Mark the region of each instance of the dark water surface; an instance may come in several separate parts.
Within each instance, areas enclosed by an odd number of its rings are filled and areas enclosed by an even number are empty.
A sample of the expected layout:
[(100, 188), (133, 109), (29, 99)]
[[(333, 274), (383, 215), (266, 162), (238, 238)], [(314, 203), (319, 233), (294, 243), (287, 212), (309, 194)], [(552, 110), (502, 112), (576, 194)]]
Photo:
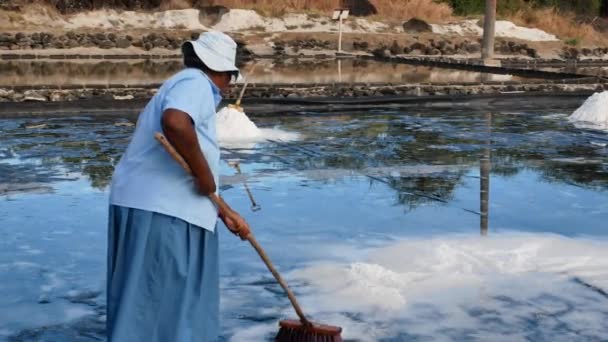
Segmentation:
[[(294, 142), (267, 142), (248, 147), (224, 149), (223, 159), (240, 162), (242, 175), (226, 163), (222, 165), (223, 196), (250, 221), (260, 241), (300, 296), (304, 307), (317, 319), (345, 327), (344, 337), (364, 341), (432, 341), (471, 340), (600, 341), (608, 337), (608, 224), (608, 133), (574, 129), (565, 119), (573, 107), (558, 111), (504, 111), (489, 113), (466, 110), (440, 111), (374, 111), (335, 113), (304, 113), (282, 117), (253, 117), (257, 125), (301, 133), (302, 140)], [(0, 338), (16, 341), (102, 341), (105, 317), (104, 298), (107, 197), (111, 174), (129, 140), (135, 117), (82, 116), (76, 117), (0, 119)], [(279, 318), (293, 315), (288, 302), (251, 249), (221, 229), (222, 321), (225, 340), (254, 341), (270, 338)], [(244, 180), (262, 209), (254, 212), (243, 184)]]

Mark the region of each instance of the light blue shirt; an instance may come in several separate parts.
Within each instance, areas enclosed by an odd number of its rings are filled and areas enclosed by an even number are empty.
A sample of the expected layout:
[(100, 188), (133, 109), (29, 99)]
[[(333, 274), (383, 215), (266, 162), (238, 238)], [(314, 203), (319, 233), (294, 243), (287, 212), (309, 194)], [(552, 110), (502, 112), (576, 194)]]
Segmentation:
[(200, 147), (213, 174), (216, 184), (219, 188), (219, 173), (220, 151), (216, 135), (216, 109), (221, 100), (220, 91), (206, 75), (198, 69), (189, 68), (179, 72), (165, 82), (140, 114), (134, 134), (128, 148), (115, 169), (110, 192), (110, 204), (150, 211), (172, 216), (214, 232), (217, 219), (217, 210), (210, 200), (196, 192), (193, 180), (153, 137), (156, 132), (162, 132), (161, 123), (162, 113), (170, 108), (182, 111), (190, 115), (194, 123)]

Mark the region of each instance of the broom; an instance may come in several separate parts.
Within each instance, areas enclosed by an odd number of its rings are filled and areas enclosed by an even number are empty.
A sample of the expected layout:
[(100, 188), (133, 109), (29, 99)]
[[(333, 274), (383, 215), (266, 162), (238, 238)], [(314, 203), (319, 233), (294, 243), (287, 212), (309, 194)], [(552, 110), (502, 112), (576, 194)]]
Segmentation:
[[(335, 326), (325, 325), (313, 323), (306, 318), (293, 293), (276, 269), (265, 252), (255, 238), (251, 231), (244, 239), (248, 241), (256, 251), (274, 277), (286, 293), (290, 301), (300, 320), (283, 320), (279, 322), (280, 329), (274, 341), (283, 342), (342, 342), (341, 334), (342, 328)], [(183, 158), (174, 148), (162, 133), (157, 132), (154, 137), (182, 167), (187, 173), (191, 174), (191, 170), (189, 166)], [(221, 203), (217, 195), (214, 193), (209, 196), (212, 202), (217, 205)]]

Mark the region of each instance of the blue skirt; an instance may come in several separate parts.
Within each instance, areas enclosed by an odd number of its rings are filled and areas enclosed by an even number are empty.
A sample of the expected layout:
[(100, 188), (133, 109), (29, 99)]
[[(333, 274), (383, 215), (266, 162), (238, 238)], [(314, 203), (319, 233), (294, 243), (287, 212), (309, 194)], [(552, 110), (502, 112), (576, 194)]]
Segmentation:
[(142, 210), (112, 205), (109, 210), (107, 288), (107, 334), (109, 342), (168, 341), (183, 342), (198, 341), (216, 341), (219, 331), (219, 266), (217, 234), (174, 217)]

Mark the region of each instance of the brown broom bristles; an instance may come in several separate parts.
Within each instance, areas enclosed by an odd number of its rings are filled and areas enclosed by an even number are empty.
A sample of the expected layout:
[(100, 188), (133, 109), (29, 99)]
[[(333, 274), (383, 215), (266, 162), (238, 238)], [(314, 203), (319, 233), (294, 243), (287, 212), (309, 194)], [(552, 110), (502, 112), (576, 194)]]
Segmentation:
[(298, 321), (292, 320), (284, 320), (279, 322), (280, 329), (274, 341), (281, 342), (342, 342), (341, 333), (342, 329), (340, 327), (325, 325), (316, 325), (314, 324), (310, 326), (305, 325)]

